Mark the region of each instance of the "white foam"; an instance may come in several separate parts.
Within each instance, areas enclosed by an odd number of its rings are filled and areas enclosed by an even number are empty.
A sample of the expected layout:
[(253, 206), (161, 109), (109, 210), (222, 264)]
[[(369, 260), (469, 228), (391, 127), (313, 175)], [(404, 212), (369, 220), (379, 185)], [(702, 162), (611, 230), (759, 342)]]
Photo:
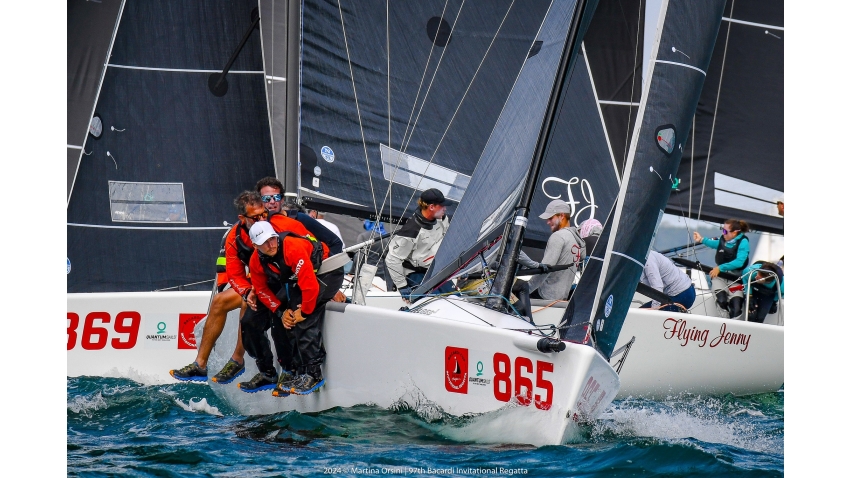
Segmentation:
[(125, 370), (120, 370), (114, 367), (103, 374), (102, 377), (113, 378), (119, 378), (132, 380), (143, 385), (158, 385), (170, 383), (175, 383), (172, 381), (166, 380), (155, 374), (144, 374), (131, 367)]
[(68, 410), (74, 413), (82, 415), (88, 418), (91, 418), (94, 411), (108, 408), (108, 406), (100, 391), (97, 394), (89, 397), (81, 396), (77, 396), (68, 402), (67, 406)]
[(783, 446), (781, 438), (769, 436), (759, 431), (755, 424), (742, 418), (731, 419), (742, 414), (755, 417), (764, 417), (762, 413), (754, 410), (744, 409), (728, 414), (720, 410), (719, 402), (707, 401), (687, 404), (678, 403), (675, 408), (659, 408), (657, 403), (651, 406), (626, 402), (616, 403), (595, 422), (593, 434), (613, 433), (620, 436), (652, 437), (676, 443), (693, 439), (708, 443), (729, 445), (755, 451), (768, 452), (781, 452)]
[(191, 399), (189, 399), (188, 404), (176, 398), (173, 400), (182, 408), (187, 411), (194, 412), (202, 412), (217, 416), (224, 416), (216, 407), (211, 405), (207, 402), (206, 398), (201, 398), (198, 402)]

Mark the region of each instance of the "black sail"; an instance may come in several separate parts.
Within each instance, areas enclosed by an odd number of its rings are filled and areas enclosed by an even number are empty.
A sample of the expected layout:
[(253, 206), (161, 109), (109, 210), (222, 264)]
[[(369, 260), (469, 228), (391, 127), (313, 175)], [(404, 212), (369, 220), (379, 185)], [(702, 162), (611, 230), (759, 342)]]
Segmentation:
[(530, 45), (528, 56), (477, 165), (466, 193), (467, 198), (459, 204), (450, 226), (420, 288), (427, 290), (440, 284), (479, 250), (481, 241), (487, 241), (513, 214), (529, 170), (551, 94), (555, 77), (576, 5), (575, 0), (555, 0), (552, 4), (535, 40), (535, 46)]
[(784, 232), (783, 220), (774, 203), (784, 190), (784, 2), (780, 1), (735, 0), (727, 2), (722, 23), (695, 116), (694, 132), (691, 140), (685, 145), (682, 163), (676, 176), (680, 181), (667, 206), (667, 212), (679, 216), (718, 222), (731, 218), (746, 220), (755, 229), (768, 232)]
[(610, 357), (622, 327), (647, 256), (671, 192), (687, 138), (721, 22), (724, 0), (697, 2), (674, 0), (662, 3), (660, 25), (650, 65), (650, 76), (644, 91), (638, 118), (638, 127), (631, 145), (623, 182), (611, 222), (611, 236), (606, 249), (599, 284), (594, 293), (591, 324), (586, 340), (592, 335), (597, 349), (603, 356)]
[(91, 2), (87, 0), (69, 0), (67, 18), (67, 190), (66, 198), (70, 199), (74, 178), (88, 138), (98, 139), (100, 135), (98, 131), (99, 120), (95, 121), (95, 134), (89, 138), (88, 134), (94, 106), (107, 60), (108, 53), (121, 11), (122, 0), (104, 0), (100, 2)]
[(87, 142), (88, 156), (83, 156), (68, 208), (68, 292), (146, 291), (196, 284), (186, 289), (210, 290), (212, 276), (225, 221), (234, 222), (236, 215), (231, 202), (241, 190), (251, 189), (259, 178), (274, 174), (259, 32), (252, 31), (227, 76), (228, 90), (224, 96), (215, 96), (208, 85), (210, 73), (221, 71), (251, 27), (256, 1), (207, 2), (126, 1), (95, 110), (104, 120), (101, 140)]
[(549, 7), (550, 0), (518, 1), (435, 0), (408, 2), (387, 2), (383, 0), (310, 0), (304, 1), (301, 109), (300, 168), (302, 198), (312, 207), (361, 217), (390, 216), (396, 218), (410, 214), (422, 189), (439, 187), (450, 199), (450, 214), (462, 196), (490, 135)]

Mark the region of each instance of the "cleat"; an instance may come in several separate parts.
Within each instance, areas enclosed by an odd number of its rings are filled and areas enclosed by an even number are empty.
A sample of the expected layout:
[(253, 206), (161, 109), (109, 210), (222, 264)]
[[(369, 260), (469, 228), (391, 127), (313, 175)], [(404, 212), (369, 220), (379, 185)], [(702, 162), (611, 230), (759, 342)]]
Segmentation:
[(300, 375), (296, 380), (298, 381), (290, 388), (290, 393), (298, 395), (308, 395), (322, 387), (325, 383), (325, 379), (317, 379), (308, 374)]
[(196, 362), (194, 362), (178, 370), (170, 370), (170, 375), (177, 380), (182, 381), (207, 382), (207, 370), (200, 368)]
[(277, 376), (269, 378), (261, 373), (257, 373), (250, 381), (238, 383), (238, 387), (244, 392), (249, 393), (254, 393), (265, 390), (270, 390), (276, 387)]
[(220, 384), (229, 384), (236, 378), (240, 376), (245, 372), (245, 364), (240, 364), (231, 358), (225, 365), (220, 372), (215, 375), (212, 379), (212, 381)]
[(276, 386), (272, 393), (273, 396), (282, 398), (290, 395), (292, 386), (296, 379), (295, 375), (288, 371), (284, 370), (280, 375)]

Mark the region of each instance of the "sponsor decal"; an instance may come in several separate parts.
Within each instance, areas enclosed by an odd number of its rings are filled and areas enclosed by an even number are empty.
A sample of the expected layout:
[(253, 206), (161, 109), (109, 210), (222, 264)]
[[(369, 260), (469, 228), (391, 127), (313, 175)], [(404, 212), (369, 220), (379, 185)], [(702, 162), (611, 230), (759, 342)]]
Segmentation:
[(690, 344), (695, 344), (699, 347), (705, 347), (707, 344), (711, 349), (723, 345), (735, 345), (742, 346), (738, 349), (744, 353), (748, 348), (751, 336), (751, 334), (738, 333), (727, 330), (727, 323), (722, 323), (717, 334), (712, 334), (708, 328), (704, 329), (699, 329), (695, 326), (689, 328), (685, 319), (678, 319), (668, 318), (663, 322), (664, 334), (664, 338), (670, 340), (675, 339), (680, 341), (680, 346), (684, 347)]
[(191, 314), (183, 313), (179, 315), (179, 324), (178, 333), (179, 337), (177, 349), (196, 349), (197, 345), (194, 331), (195, 325), (207, 315), (205, 314)]
[(66, 257), (67, 263), (67, 270), (66, 275), (71, 273), (71, 263), (70, 259)]
[(437, 310), (426, 309), (421, 309), (412, 310), (408, 311), (411, 312), (425, 315), (429, 315), (429, 316), (437, 312)]
[(613, 308), (613, 301), (614, 303), (613, 295), (609, 295), (609, 296), (606, 301), (604, 314), (606, 318), (608, 318)]
[(300, 259), (296, 265), (296, 267), (294, 271), (294, 277), (297, 277), (300, 270), (304, 263), (304, 259)]
[[(174, 346), (171, 342), (176, 342), (178, 337), (177, 333), (168, 333), (176, 328), (173, 319), (169, 320), (163, 318), (159, 320), (147, 322), (155, 326), (156, 333), (149, 333), (145, 335), (145, 340), (146, 346), (154, 348), (173, 348)], [(151, 326), (149, 325), (147, 330), (151, 330)], [(169, 328), (169, 321), (171, 326)]]
[(328, 146), (323, 146), (321, 149), (321, 156), (329, 163), (333, 163), (335, 159), (335, 155), (332, 149)]
[(669, 155), (673, 152), (676, 142), (676, 136), (675, 127), (672, 125), (665, 125), (659, 127), (656, 131), (656, 138), (658, 147), (666, 154)]
[(468, 349), (455, 347), (446, 347), (445, 352), (445, 387), (448, 392), (466, 394), (468, 390)]
[(482, 361), (478, 361), (476, 365), (476, 372), (477, 370), (476, 376), (469, 379), (469, 383), (473, 385), (485, 386), (491, 383), (490, 379), (481, 378), (482, 374), (483, 376), (484, 365)]
[(578, 402), (577, 401), (578, 414), (574, 414), (573, 419), (575, 421), (579, 421), (585, 417), (590, 417), (606, 395), (606, 391), (600, 391), (600, 383), (591, 376), (586, 383), (584, 388), (580, 394)]

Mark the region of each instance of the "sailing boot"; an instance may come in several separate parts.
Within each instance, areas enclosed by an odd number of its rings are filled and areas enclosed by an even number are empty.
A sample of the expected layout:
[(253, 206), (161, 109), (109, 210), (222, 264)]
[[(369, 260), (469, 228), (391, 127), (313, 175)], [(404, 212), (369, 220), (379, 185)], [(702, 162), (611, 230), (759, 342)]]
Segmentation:
[(255, 393), (264, 390), (270, 390), (275, 388), (278, 377), (276, 373), (274, 375), (270, 375), (259, 372), (249, 382), (241, 382), (237, 385), (243, 392), (250, 393)]
[(245, 370), (245, 365), (237, 362), (231, 358), (220, 371), (212, 379), (212, 381), (221, 384), (229, 384), (236, 378), (242, 375)]
[(733, 297), (729, 302), (729, 317), (732, 319), (737, 319), (742, 320), (738, 317), (741, 315), (743, 309), (744, 299), (743, 297)]
[(299, 395), (307, 395), (312, 393), (322, 387), (325, 383), (319, 365), (314, 365), (310, 366), (307, 366), (307, 373), (302, 375), (297, 378), (297, 382), (290, 391), (294, 394)]
[(199, 366), (196, 361), (180, 369), (174, 370), (170, 370), (170, 375), (177, 380), (183, 381), (206, 382), (207, 380), (207, 369)]
[(276, 386), (272, 393), (273, 396), (278, 397), (285, 397), (289, 396), (297, 381), (297, 377), (294, 373), (287, 370), (283, 370), (280, 375)]

